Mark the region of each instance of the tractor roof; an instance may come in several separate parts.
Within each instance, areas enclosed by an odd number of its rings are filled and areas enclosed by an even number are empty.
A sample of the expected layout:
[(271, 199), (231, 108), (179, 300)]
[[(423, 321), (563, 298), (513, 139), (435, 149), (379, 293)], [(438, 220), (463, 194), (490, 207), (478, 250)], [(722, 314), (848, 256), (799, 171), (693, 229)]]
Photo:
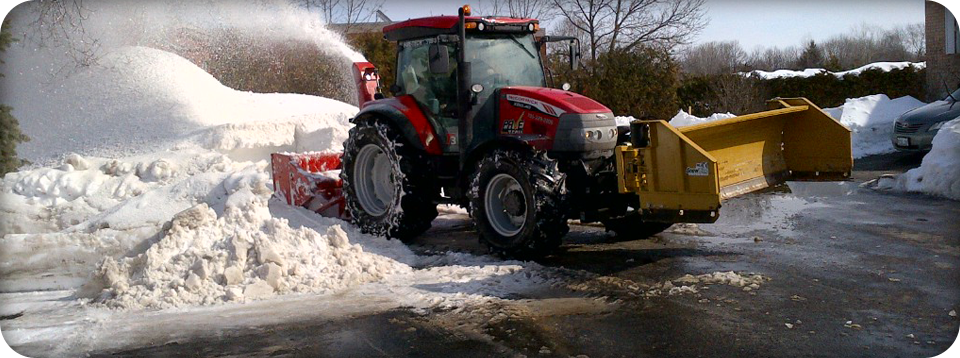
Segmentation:
[[(383, 28), (384, 36), (391, 41), (397, 41), (434, 36), (442, 34), (456, 34), (456, 26), (459, 19), (458, 16), (434, 16), (407, 20), (389, 25)], [(539, 20), (527, 18), (469, 16), (464, 19), (467, 24), (467, 31), (480, 31), (477, 26), (482, 23), (484, 32), (532, 32), (539, 30)], [(529, 27), (532, 23), (534, 27), (533, 31)]]

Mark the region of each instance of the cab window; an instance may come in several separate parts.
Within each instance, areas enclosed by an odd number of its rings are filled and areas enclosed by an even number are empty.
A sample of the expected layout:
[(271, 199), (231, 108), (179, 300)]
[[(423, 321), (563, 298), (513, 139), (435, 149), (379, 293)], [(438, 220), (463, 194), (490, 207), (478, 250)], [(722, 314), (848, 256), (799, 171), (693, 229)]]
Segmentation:
[(401, 89), (401, 93), (413, 96), (432, 116), (441, 117), (456, 118), (457, 86), (456, 76), (457, 66), (457, 55), (455, 46), (450, 46), (449, 59), (450, 64), (448, 73), (434, 74), (429, 71), (429, 47), (436, 41), (424, 40), (402, 42), (398, 59), (397, 84)]

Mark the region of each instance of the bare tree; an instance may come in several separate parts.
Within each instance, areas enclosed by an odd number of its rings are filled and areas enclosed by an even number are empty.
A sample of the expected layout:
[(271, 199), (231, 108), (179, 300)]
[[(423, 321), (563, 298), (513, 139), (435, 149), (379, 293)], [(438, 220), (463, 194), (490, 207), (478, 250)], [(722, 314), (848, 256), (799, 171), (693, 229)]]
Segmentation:
[(926, 48), (925, 27), (923, 23), (916, 23), (914, 24), (906, 25), (903, 29), (904, 33), (903, 37), (904, 45), (906, 46), (907, 50), (913, 53), (917, 61), (922, 61), (925, 57)]
[(771, 70), (786, 69), (791, 68), (796, 62), (799, 57), (800, 51), (797, 47), (791, 46), (784, 48), (777, 47), (762, 49), (764, 48), (756, 48), (751, 54), (747, 62), (751, 69)]
[(551, 0), (560, 17), (568, 22), (578, 30), (587, 35), (591, 59), (595, 60), (601, 52), (619, 49), (628, 51), (642, 45), (650, 45), (671, 49), (679, 45), (688, 44), (691, 38), (705, 27), (708, 21), (703, 8), (705, 0)]
[(41, 48), (62, 48), (65, 55), (69, 57), (70, 62), (57, 69), (56, 73), (69, 73), (95, 64), (100, 55), (101, 44), (99, 40), (90, 36), (87, 32), (84, 25), (91, 12), (84, 5), (82, 0), (42, 0), (29, 4), (28, 12), (33, 20), (29, 24), (30, 31), (23, 32), (22, 37), (26, 42), (32, 43)]
[(747, 54), (740, 45), (738, 41), (720, 42), (714, 41), (693, 46), (688, 48), (680, 54), (680, 60), (683, 70), (688, 73), (710, 75), (727, 74), (743, 70), (743, 68), (748, 58)]
[(382, 7), (384, 0), (296, 0), (297, 4), (308, 9), (318, 9), (323, 15), (325, 23), (330, 25), (337, 24), (338, 30), (344, 33), (348, 33), (359, 23), (367, 22), (374, 18), (377, 11)]
[(483, 15), (503, 15), (520, 18), (531, 18), (540, 20), (542, 24), (551, 21), (557, 14), (552, 0), (490, 0), (484, 5), (489, 12)]

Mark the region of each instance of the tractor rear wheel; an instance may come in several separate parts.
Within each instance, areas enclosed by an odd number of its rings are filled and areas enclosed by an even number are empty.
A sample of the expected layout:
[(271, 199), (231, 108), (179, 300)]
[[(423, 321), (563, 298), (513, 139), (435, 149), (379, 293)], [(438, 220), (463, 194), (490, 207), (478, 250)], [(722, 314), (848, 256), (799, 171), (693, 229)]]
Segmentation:
[(543, 153), (539, 153), (505, 150), (496, 150), (480, 161), (471, 181), (472, 186), (469, 192), (471, 215), (474, 219), (481, 240), (492, 252), (505, 256), (522, 259), (536, 259), (549, 254), (560, 245), (561, 239), (569, 230), (562, 206), (562, 189), (565, 176), (558, 170), (556, 161), (550, 159)]
[(373, 121), (358, 122), (350, 131), (342, 160), (341, 177), (348, 210), (355, 224), (365, 233), (408, 241), (427, 230), (438, 214), (435, 200), (439, 194), (439, 187), (431, 177), (425, 155), (402, 143), (402, 137), (388, 125)]
[(642, 239), (648, 238), (669, 228), (672, 224), (668, 223), (650, 222), (643, 221), (637, 214), (629, 214), (626, 216), (602, 221), (607, 231), (613, 231), (616, 235), (615, 237), (616, 241), (624, 241)]

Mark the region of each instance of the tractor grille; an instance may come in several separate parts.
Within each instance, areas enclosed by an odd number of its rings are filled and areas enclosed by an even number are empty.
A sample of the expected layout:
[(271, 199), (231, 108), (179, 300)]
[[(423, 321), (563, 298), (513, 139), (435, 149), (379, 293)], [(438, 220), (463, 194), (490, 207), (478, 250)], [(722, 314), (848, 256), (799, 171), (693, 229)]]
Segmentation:
[(919, 132), (918, 131), (924, 124), (906, 124), (898, 122), (895, 125), (895, 133), (902, 133), (906, 134)]

